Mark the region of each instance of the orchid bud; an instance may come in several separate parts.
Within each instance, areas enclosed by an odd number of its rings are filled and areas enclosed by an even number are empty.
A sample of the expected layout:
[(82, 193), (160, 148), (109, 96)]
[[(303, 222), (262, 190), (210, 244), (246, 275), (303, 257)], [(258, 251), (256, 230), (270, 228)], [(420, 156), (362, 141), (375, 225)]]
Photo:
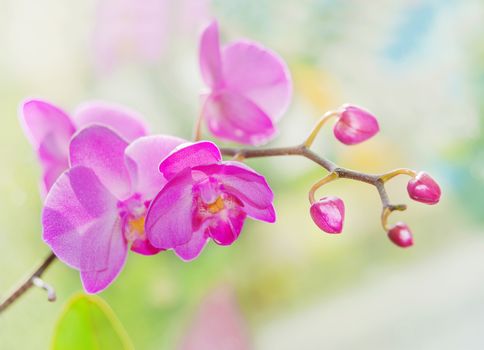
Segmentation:
[(310, 213), (313, 220), (318, 227), (322, 230), (328, 233), (341, 233), (345, 214), (344, 202), (340, 198), (333, 196), (323, 197), (319, 201), (312, 204), (310, 209)]
[(399, 222), (393, 226), (388, 232), (388, 236), (391, 241), (396, 245), (403, 248), (409, 247), (413, 245), (413, 237), (412, 233), (409, 228), (404, 222)]
[(431, 205), (436, 204), (439, 202), (441, 194), (441, 190), (439, 186), (431, 176), (425, 172), (419, 172), (415, 177), (408, 182), (407, 189), (409, 195), (413, 200), (421, 202), (427, 204)]
[(344, 144), (348, 145), (352, 145), (360, 143), (374, 136), (379, 130), (379, 126), (375, 117), (367, 111), (359, 107), (351, 105), (344, 105), (341, 112), (338, 120), (335, 124), (333, 129), (335, 137)]

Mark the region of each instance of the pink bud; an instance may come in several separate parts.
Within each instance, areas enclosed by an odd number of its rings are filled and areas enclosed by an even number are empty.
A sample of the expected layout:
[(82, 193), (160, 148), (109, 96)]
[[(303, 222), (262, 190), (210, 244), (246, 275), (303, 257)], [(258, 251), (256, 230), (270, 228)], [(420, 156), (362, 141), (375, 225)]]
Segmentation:
[(319, 200), (319, 201), (312, 204), (310, 209), (310, 213), (313, 220), (320, 229), (328, 233), (341, 233), (345, 214), (345, 210), (343, 201), (339, 198), (334, 196), (324, 197)]
[(374, 136), (379, 130), (379, 126), (375, 117), (367, 111), (359, 107), (350, 105), (343, 105), (341, 114), (333, 129), (335, 137), (341, 142), (347, 145), (352, 145), (360, 143)]
[(412, 233), (409, 228), (406, 224), (402, 222), (398, 222), (396, 225), (391, 228), (388, 232), (388, 236), (391, 241), (398, 246), (404, 248), (409, 247), (413, 245), (413, 237)]
[(421, 202), (427, 204), (432, 205), (438, 203), (440, 199), (441, 194), (441, 190), (439, 186), (432, 177), (428, 174), (424, 172), (419, 172), (416, 177), (412, 179), (408, 182), (407, 189), (409, 195), (413, 200)]

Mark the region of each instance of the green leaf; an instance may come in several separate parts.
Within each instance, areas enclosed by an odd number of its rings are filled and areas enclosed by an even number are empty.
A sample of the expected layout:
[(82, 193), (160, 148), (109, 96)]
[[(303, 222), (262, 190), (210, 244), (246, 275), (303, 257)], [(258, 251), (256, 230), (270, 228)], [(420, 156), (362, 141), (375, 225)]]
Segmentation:
[(108, 350), (112, 349), (120, 350), (133, 349), (133, 346), (126, 332), (114, 313), (107, 303), (99, 297), (92, 295), (79, 294), (72, 297), (67, 303), (59, 319), (55, 329), (52, 345), (52, 350)]

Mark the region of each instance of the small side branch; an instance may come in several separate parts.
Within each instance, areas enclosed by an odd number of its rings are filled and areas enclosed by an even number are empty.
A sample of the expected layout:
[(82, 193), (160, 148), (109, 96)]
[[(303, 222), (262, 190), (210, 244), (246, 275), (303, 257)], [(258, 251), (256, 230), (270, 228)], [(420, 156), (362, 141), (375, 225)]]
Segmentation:
[(330, 160), (317, 154), (313, 151), (303, 145), (297, 145), (299, 146), (261, 149), (239, 148), (221, 148), (222, 155), (233, 156), (238, 155), (245, 159), (252, 158), (270, 157), (279, 156), (289, 156), (293, 155), (305, 157), (306, 158), (321, 166), (329, 172), (336, 173), (339, 178), (345, 178), (368, 183), (375, 186), (379, 181), (380, 175), (372, 174), (368, 174), (345, 168), (339, 166)]
[[(231, 156), (236, 156), (242, 159), (282, 156), (301, 156), (306, 158), (321, 166), (330, 173), (334, 174), (339, 179), (344, 178), (362, 182), (372, 185), (377, 189), (382, 205), (382, 225), (385, 230), (387, 229), (387, 220), (390, 213), (396, 210), (401, 211), (406, 210), (406, 205), (400, 204), (395, 205), (391, 203), (385, 188), (385, 182), (397, 175), (403, 173), (401, 168), (384, 174), (369, 174), (342, 167), (336, 164), (330, 160), (324, 157), (319, 155), (310, 149), (304, 144), (297, 146), (259, 149), (243, 148), (221, 148), (222, 155)], [(403, 172), (410, 175), (410, 170)]]
[(6, 298), (0, 303), (0, 314), (4, 311), (19, 298), (25, 293), (33, 286), (36, 286), (46, 290), (49, 301), (55, 301), (56, 299), (55, 289), (40, 278), (47, 269), (56, 259), (55, 253), (50, 253), (37, 269), (19, 286)]

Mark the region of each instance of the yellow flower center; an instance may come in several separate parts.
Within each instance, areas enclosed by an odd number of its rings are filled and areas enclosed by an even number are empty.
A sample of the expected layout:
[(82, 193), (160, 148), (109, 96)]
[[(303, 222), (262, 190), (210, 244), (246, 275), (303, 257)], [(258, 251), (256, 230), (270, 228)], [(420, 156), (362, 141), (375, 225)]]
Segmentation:
[(223, 199), (219, 196), (215, 201), (209, 204), (208, 205), (207, 207), (209, 212), (212, 214), (218, 213), (220, 211), (225, 207)]
[(128, 221), (128, 229), (129, 235), (128, 240), (133, 241), (137, 239), (138, 238), (142, 238), (144, 235), (145, 215), (135, 218), (132, 219)]

